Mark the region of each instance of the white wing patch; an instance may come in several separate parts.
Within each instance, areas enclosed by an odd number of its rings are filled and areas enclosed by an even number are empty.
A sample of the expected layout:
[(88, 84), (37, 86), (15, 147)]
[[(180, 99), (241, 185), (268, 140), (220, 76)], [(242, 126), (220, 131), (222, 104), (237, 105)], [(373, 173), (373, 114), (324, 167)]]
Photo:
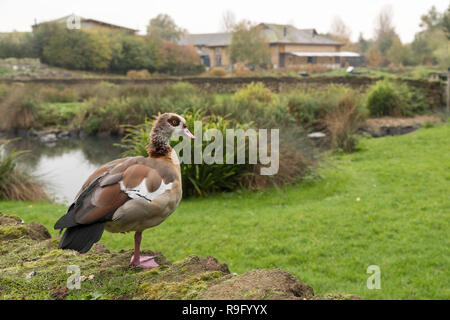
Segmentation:
[(139, 198), (143, 198), (149, 201), (153, 201), (154, 199), (162, 194), (166, 191), (172, 189), (173, 182), (166, 184), (165, 185), (164, 181), (161, 181), (161, 184), (159, 188), (153, 192), (149, 192), (146, 185), (146, 179), (143, 179), (141, 183), (137, 186), (134, 188), (128, 189), (124, 186), (123, 181), (120, 181), (120, 186), (121, 190), (127, 194), (130, 198), (134, 199)]

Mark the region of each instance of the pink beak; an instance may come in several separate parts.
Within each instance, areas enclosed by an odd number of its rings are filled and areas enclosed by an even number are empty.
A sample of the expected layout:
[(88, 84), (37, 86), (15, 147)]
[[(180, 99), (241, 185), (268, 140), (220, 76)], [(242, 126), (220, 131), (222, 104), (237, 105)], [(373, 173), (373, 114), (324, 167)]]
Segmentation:
[(188, 128), (185, 128), (184, 130), (184, 134), (191, 139), (195, 139), (195, 136), (190, 132)]

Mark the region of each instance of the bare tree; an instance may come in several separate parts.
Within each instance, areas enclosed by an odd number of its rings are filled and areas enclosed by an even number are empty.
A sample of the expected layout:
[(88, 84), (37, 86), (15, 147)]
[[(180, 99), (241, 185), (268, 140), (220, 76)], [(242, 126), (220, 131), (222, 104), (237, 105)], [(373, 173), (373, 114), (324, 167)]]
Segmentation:
[(345, 51), (353, 51), (357, 50), (356, 45), (353, 44), (350, 38), (352, 33), (351, 29), (344, 22), (340, 17), (336, 16), (333, 20), (333, 21), (331, 25), (329, 34), (330, 34), (332, 38), (342, 43), (344, 43), (344, 47), (342, 49)]
[(393, 23), (393, 10), (391, 5), (387, 5), (382, 8), (382, 9), (377, 16), (375, 22), (375, 39), (378, 40), (384, 36), (385, 35), (393, 31), (394, 30)]
[(350, 40), (351, 34), (351, 30), (344, 22), (339, 16), (335, 16), (331, 25), (330, 30), (330, 34), (342, 41), (346, 41)]
[(375, 43), (382, 56), (386, 56), (388, 51), (393, 44), (395, 40), (398, 36), (393, 25), (393, 10), (391, 5), (385, 5), (375, 19)]
[(233, 11), (227, 10), (222, 15), (221, 26), (221, 30), (225, 32), (232, 32), (236, 25), (236, 17)]

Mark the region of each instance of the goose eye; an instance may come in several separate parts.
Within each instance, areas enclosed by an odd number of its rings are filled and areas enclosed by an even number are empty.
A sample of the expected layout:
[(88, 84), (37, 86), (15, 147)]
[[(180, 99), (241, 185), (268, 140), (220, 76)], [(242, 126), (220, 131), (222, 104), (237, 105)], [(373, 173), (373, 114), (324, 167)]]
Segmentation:
[(168, 120), (169, 124), (173, 126), (178, 126), (180, 122), (180, 120), (176, 118), (172, 118)]

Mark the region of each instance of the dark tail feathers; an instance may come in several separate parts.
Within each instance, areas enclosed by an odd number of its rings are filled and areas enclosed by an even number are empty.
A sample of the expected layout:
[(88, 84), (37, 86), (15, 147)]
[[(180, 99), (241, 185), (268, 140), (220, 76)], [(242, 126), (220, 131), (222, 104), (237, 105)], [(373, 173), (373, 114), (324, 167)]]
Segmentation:
[(79, 225), (67, 228), (62, 237), (59, 244), (59, 249), (72, 249), (82, 253), (89, 251), (93, 244), (99, 241), (103, 233), (105, 225), (105, 221), (100, 223), (96, 223), (84, 225)]

